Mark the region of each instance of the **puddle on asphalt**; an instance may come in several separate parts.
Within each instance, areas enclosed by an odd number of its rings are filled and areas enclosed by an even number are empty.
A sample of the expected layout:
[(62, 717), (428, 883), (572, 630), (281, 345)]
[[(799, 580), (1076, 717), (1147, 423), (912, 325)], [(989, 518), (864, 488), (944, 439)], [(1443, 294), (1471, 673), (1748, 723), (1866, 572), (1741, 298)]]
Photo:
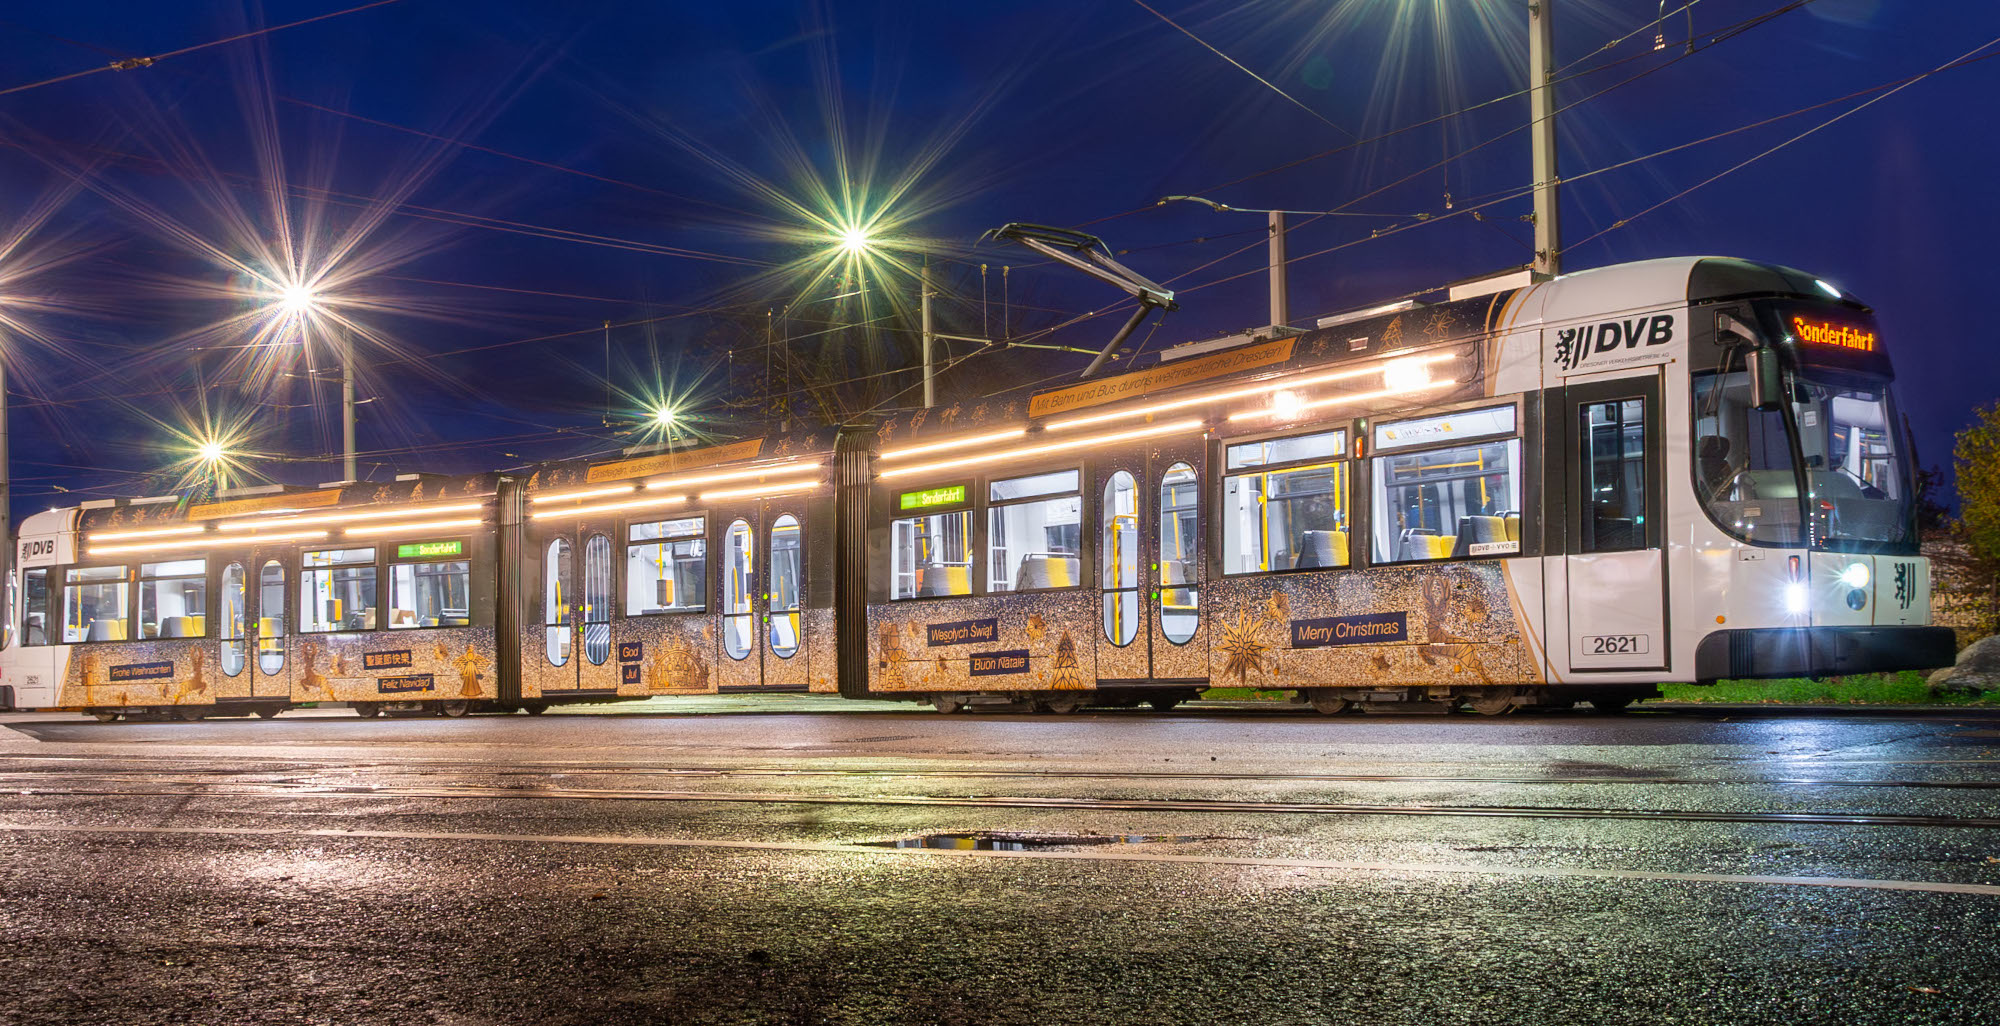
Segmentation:
[(1203, 836), (1179, 835), (1042, 834), (982, 831), (956, 834), (933, 834), (875, 842), (861, 842), (867, 846), (894, 848), (921, 848), (951, 850), (1006, 851), (1031, 851), (1094, 846), (1169, 843), (1185, 843), (1209, 839)]

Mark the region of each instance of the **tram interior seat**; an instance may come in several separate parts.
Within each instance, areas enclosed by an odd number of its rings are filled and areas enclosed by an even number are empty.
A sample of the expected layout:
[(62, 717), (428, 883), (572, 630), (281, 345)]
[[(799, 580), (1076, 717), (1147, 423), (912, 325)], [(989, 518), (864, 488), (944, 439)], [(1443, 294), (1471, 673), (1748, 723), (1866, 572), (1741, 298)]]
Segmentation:
[(282, 650), (282, 640), (283, 628), (281, 619), (267, 616), (259, 618), (259, 634), (258, 651), (265, 653), (275, 653)]
[(1455, 536), (1440, 535), (1430, 528), (1410, 528), (1404, 530), (1399, 542), (1398, 555), (1399, 560), (1418, 560), (1447, 558), (1452, 555), (1457, 540)]
[(1161, 606), (1170, 609), (1192, 609), (1198, 604), (1192, 588), (1186, 586), (1194, 584), (1194, 578), (1188, 562), (1184, 560), (1168, 560), (1163, 562), (1161, 569), (1162, 579)]
[(1470, 554), (1470, 545), (1498, 543), (1506, 540), (1506, 526), (1502, 517), (1487, 515), (1468, 515), (1460, 519), (1457, 534), (1448, 555), (1463, 556)]
[(90, 623), (86, 637), (87, 641), (127, 641), (126, 625), (123, 619), (93, 619)]
[(1075, 586), (1078, 582), (1078, 556), (1052, 553), (1030, 553), (1025, 555), (1017, 572), (1014, 591)]
[(935, 564), (919, 568), (919, 581), (917, 593), (919, 597), (965, 595), (971, 594), (969, 564), (958, 563), (954, 564)]
[(704, 556), (675, 556), (673, 563), (673, 587), (669, 597), (678, 608), (705, 608), (706, 588), (706, 561)]
[(159, 625), (158, 637), (163, 638), (193, 638), (202, 637), (204, 633), (204, 617), (194, 616), (164, 616)]
[(1295, 568), (1322, 568), (1349, 566), (1347, 531), (1307, 530), (1301, 535)]
[(1521, 518), (1518, 511), (1503, 511), (1501, 515), (1505, 531), (1505, 540), (1518, 543), (1521, 539)]

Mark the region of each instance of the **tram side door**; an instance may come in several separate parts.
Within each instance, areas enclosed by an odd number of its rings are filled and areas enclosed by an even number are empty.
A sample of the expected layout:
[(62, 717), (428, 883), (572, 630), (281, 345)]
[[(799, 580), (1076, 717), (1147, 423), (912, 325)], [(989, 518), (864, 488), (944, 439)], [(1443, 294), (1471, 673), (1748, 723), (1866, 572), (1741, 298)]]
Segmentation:
[[(1566, 661), (1556, 667), (1574, 673), (1665, 670), (1669, 659), (1666, 606), (1661, 388), (1658, 373), (1639, 377), (1567, 386), (1558, 405), (1565, 485), (1561, 512), (1565, 537), (1562, 580), (1567, 618)], [(1551, 631), (1551, 662), (1559, 635)]]
[(1148, 484), (1156, 478), (1143, 451), (1108, 456), (1098, 464), (1095, 501), (1084, 506), (1097, 512), (1095, 524), (1086, 516), (1082, 530), (1096, 532), (1093, 547), (1096, 566), (1080, 568), (1099, 593), (1099, 635), (1097, 639), (1097, 678), (1107, 681), (1144, 681), (1152, 678), (1153, 602), (1147, 598), (1146, 579), (1150, 561), (1146, 553), (1145, 511), (1153, 505), (1147, 498)]
[(717, 682), (719, 687), (756, 687), (763, 686), (765, 626), (762, 613), (765, 608), (763, 570), (768, 551), (757, 513), (729, 518), (722, 530), (719, 551), (719, 649)]
[(546, 544), (544, 553), (543, 592), (545, 666), (540, 674), (544, 692), (579, 691), (611, 693), (617, 689), (619, 672), (613, 656), (611, 621), (613, 606), (613, 546), (607, 533), (585, 526), (572, 534), (557, 535)]
[[(222, 648), (220, 659), (225, 675), (240, 664), (251, 677), (252, 697), (291, 697), (292, 690), (295, 621), (293, 609), (297, 599), (288, 563), (289, 552), (277, 550), (256, 550), (239, 562), (232, 558), (224, 570), (225, 613), (219, 625)], [(242, 621), (240, 628), (227, 605), (236, 600), (234, 574), (242, 573)], [(299, 696), (303, 701), (326, 697), (322, 694)]]

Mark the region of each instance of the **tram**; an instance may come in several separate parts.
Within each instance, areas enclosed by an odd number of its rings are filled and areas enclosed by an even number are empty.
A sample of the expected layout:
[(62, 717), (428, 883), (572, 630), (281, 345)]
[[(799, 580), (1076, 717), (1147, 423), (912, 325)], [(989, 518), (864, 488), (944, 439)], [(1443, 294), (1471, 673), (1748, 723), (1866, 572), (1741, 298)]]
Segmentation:
[(1318, 709), (1497, 712), (1586, 701), (1615, 709), (1664, 683), (1827, 675), (1946, 666), (1954, 656), (1951, 631), (1930, 625), (1929, 562), (1918, 553), (1909, 440), (1891, 394), (1892, 366), (1869, 307), (1827, 282), (1790, 268), (1725, 258), (1672, 258), (1617, 265), (1520, 286), (1468, 285), (1440, 303), (1407, 302), (1323, 318), (1313, 330), (1185, 344), (1122, 376), (899, 414), (871, 424), (459, 478), (412, 476), (380, 484), (93, 502), (24, 519), (8, 584), (0, 705), (118, 715), (272, 714), (304, 701), (458, 714), (659, 695), (774, 688), (927, 702), (946, 712), (990, 702), (1068, 713), (1087, 706), (1170, 706), (1211, 686), (1287, 691)]

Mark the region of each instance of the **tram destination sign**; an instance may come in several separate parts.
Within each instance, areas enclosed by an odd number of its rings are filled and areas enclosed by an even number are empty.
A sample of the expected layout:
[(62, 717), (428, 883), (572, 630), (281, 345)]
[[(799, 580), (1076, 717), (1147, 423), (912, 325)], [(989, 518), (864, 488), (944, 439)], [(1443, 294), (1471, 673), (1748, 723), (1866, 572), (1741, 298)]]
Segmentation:
[(434, 541), (400, 544), (397, 549), (397, 558), (419, 558), (463, 555), (463, 540), (450, 541)]
[(1295, 620), (1291, 621), (1291, 647), (1296, 649), (1368, 644), (1400, 643), (1409, 640), (1407, 612), (1388, 613)]
[(903, 510), (921, 509), (961, 504), (967, 500), (968, 487), (965, 483), (917, 491), (901, 493), (898, 497), (898, 509)]

